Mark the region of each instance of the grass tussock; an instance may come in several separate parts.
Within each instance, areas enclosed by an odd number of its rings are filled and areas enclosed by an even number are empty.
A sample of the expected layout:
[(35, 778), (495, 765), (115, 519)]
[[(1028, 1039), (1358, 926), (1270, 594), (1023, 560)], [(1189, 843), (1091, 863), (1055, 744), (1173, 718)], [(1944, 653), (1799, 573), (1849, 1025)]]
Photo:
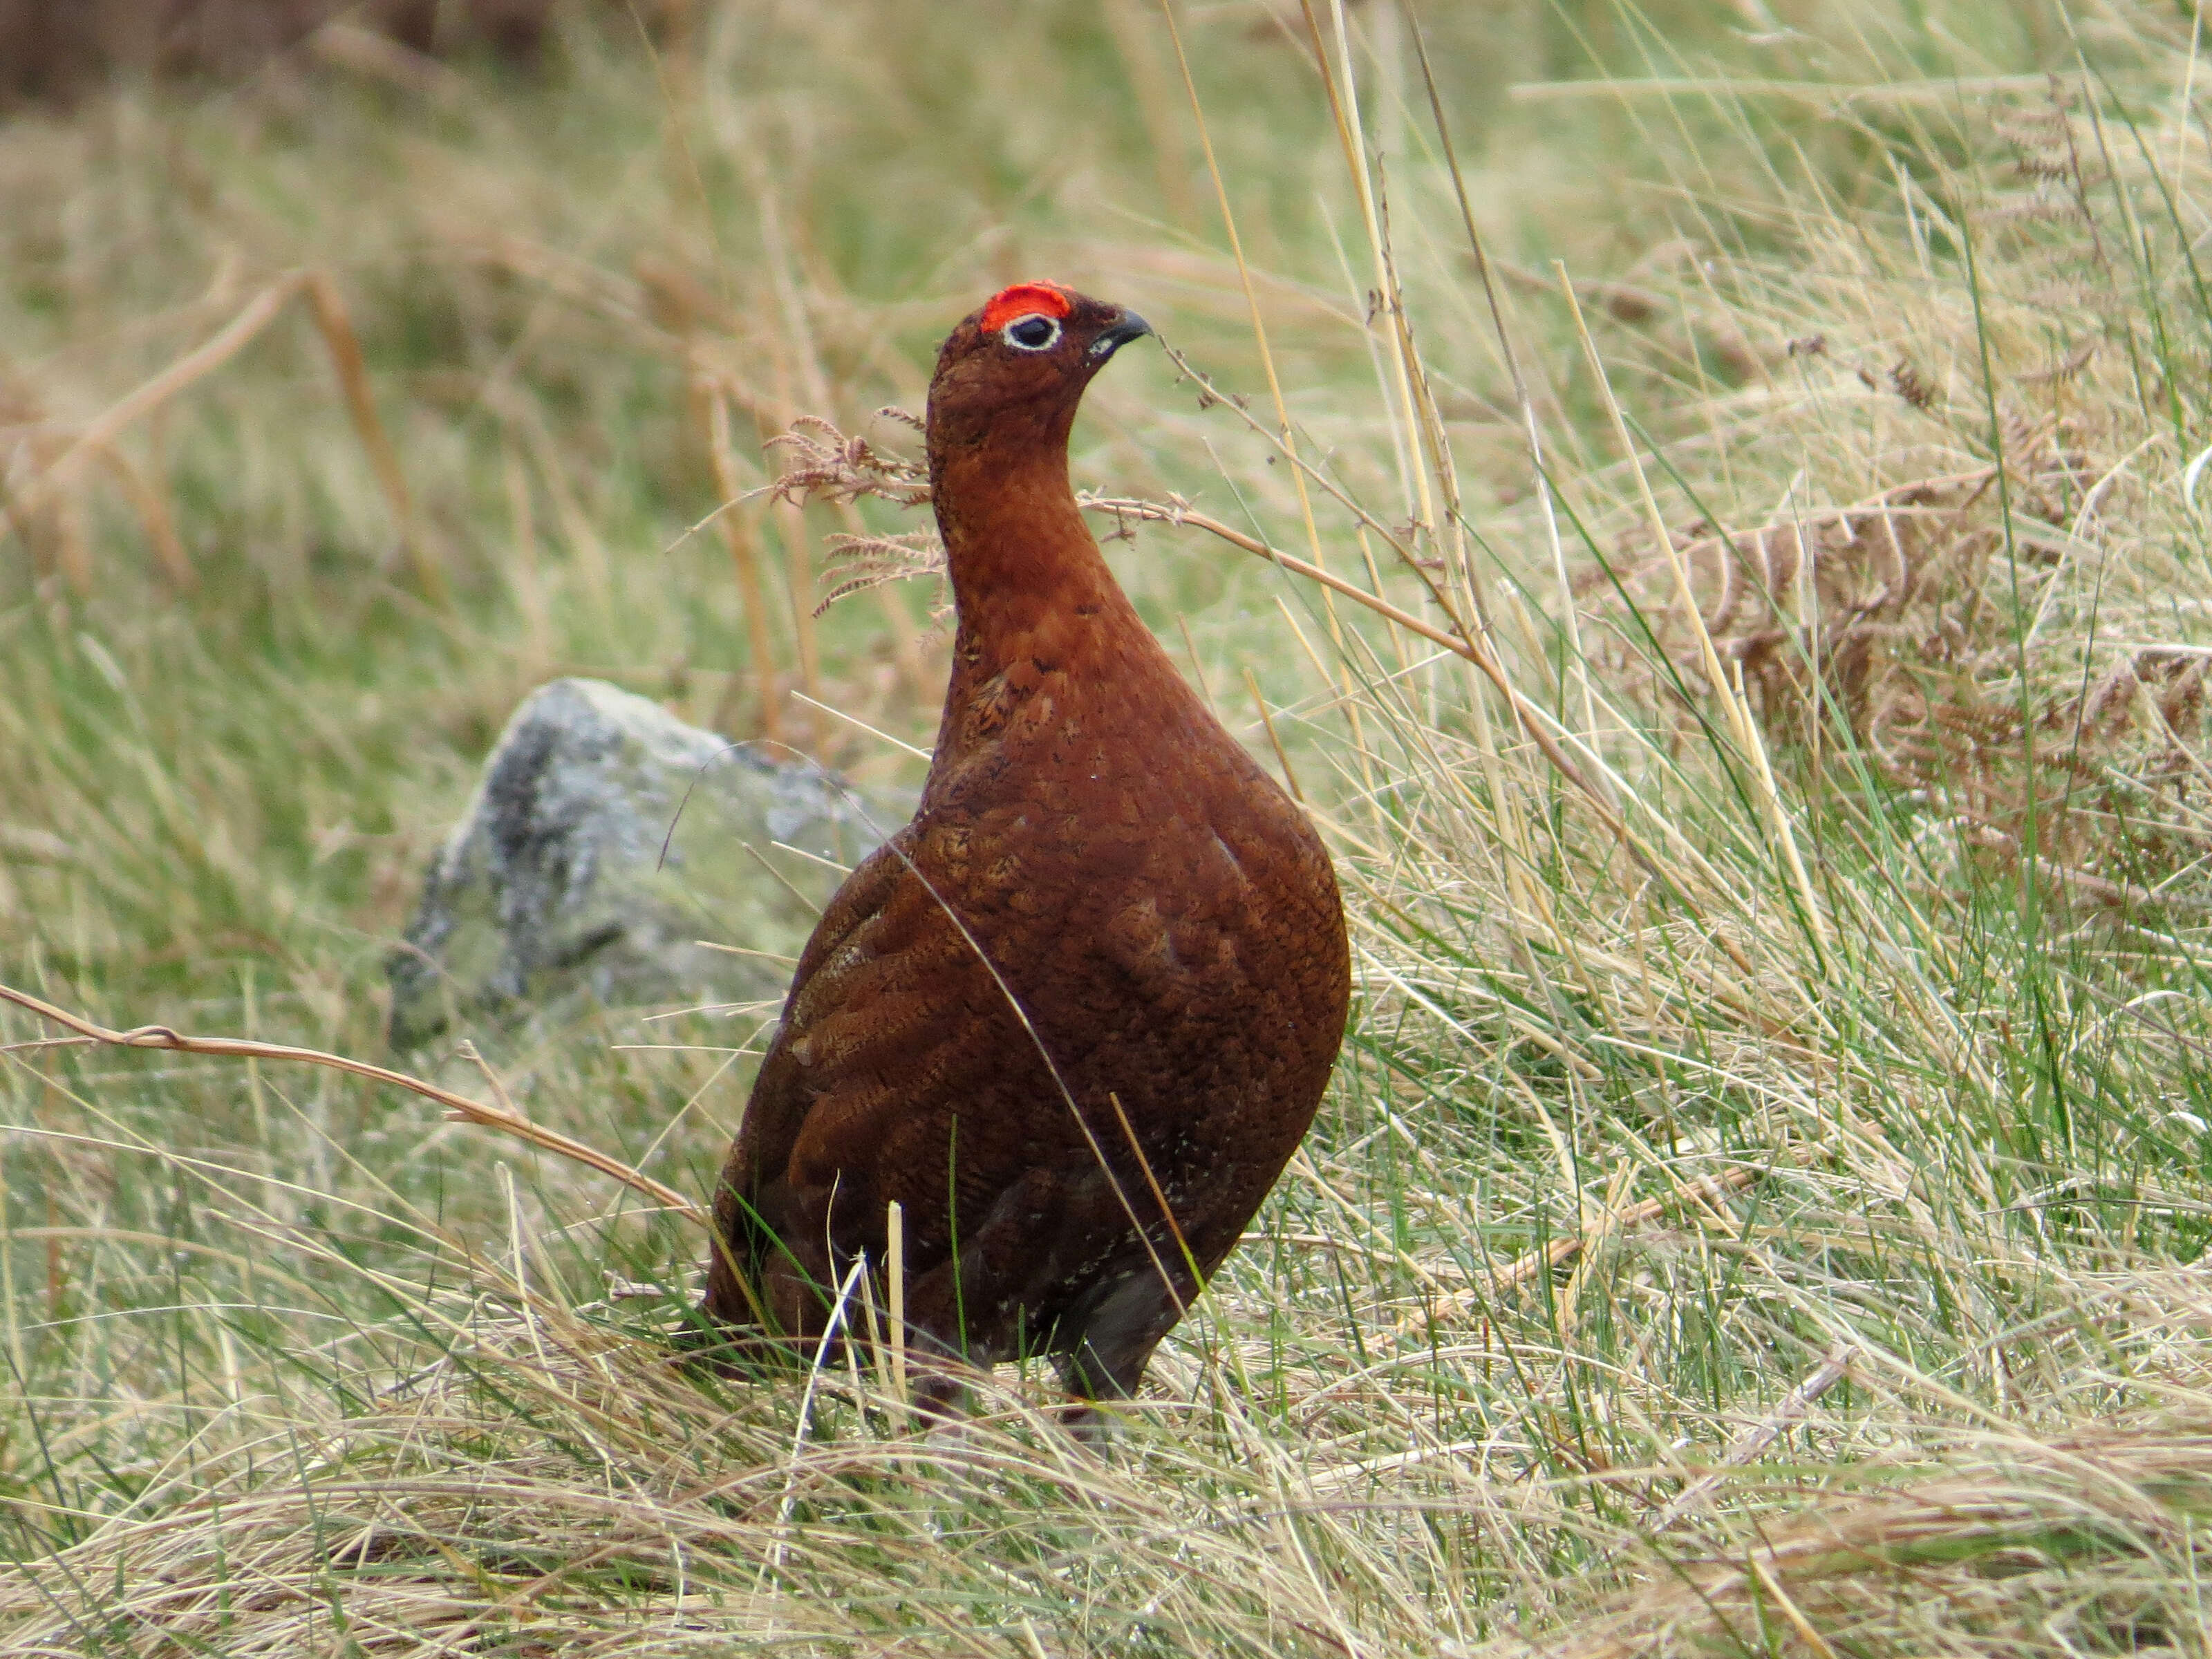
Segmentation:
[[(2198, 164), (2160, 168), (2148, 138), (2057, 79), (1989, 120), (1973, 163), (1895, 168), (1899, 234), (1877, 242), (1840, 220), (1811, 228), (1785, 261), (1745, 259), (1720, 275), (1745, 335), (1785, 342), (1754, 380), (1708, 407), (1710, 417), (1763, 422), (1765, 441), (1793, 464), (1732, 481), (1731, 529), (1717, 526), (1706, 483), (1673, 471), (1650, 510), (1686, 513), (1660, 541), (1655, 521), (1631, 526), (1576, 584), (1608, 614), (1613, 643), (1597, 651), (1609, 682), (1657, 672), (1646, 699), (1677, 700), (1682, 731), (1723, 681), (1747, 697), (1772, 741), (1820, 763), (1828, 727), (1844, 727), (1853, 761), (1953, 811), (1964, 842), (2019, 857), (2026, 836), (2043, 856), (2088, 869), (2087, 889), (2109, 899), (2139, 869), (2156, 885), (2194, 864), (2203, 830), (2181, 777), (2199, 721), (2203, 661), (2171, 625), (2199, 530), (2192, 493), (2171, 487), (2191, 459), (2205, 344), (2173, 315), (2202, 291), (2197, 255), (2178, 209)], [(1941, 245), (1960, 267), (1957, 286), (1932, 283)], [(1647, 617), (1659, 650), (1629, 637)]]
[[(929, 565), (902, 430), (870, 412), (917, 398), (937, 331), (992, 283), (1048, 270), (1139, 305), (1181, 353), (1100, 382), (1075, 464), (1101, 506), (1116, 568), (1221, 715), (1285, 773), (1333, 836), (1352, 904), (1361, 1005), (1322, 1126), (1103, 1454), (1059, 1432), (1043, 1378), (981, 1377), (973, 1422), (921, 1433), (899, 1395), (883, 1283), (856, 1282), (838, 1362), (724, 1379), (678, 1358), (696, 1234), (602, 1176), (319, 1071), (92, 1046), (11, 1012), (0, 1025), (0, 1650), (28, 1653), (1170, 1654), (2199, 1653), (2212, 1394), (2203, 1258), (2212, 1209), (2204, 748), (2207, 159), (2196, 25), (2167, 9), (1855, 3), (1713, 33), (1697, 14), (1598, 6), (1431, 20), (1391, 6), (1152, 15), (1122, 4), (1010, 9), (997, 53), (917, 8), (808, 21), (771, 7), (705, 6), (672, 57), (569, 19), (545, 90), (286, 80), (187, 105), (131, 93), (0, 131), (0, 353), (10, 536), (0, 543), (0, 979), (96, 1018), (370, 1053), (378, 953), (499, 718), (550, 672), (605, 672), (699, 718), (889, 776), (928, 735), (941, 646), (894, 576)], [(742, 1097), (753, 1025), (666, 1011), (508, 1034), (481, 1092), (681, 1192), (702, 1194)]]

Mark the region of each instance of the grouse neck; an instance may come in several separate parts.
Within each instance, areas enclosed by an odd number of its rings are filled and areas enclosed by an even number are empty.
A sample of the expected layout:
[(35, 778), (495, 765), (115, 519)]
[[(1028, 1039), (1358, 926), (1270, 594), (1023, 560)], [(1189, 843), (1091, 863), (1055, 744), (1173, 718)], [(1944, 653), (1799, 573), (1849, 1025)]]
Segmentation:
[(1049, 656), (1059, 657), (1082, 637), (1135, 619), (1074, 500), (1064, 448), (1018, 451), (978, 447), (933, 460), (933, 501), (946, 552), (958, 623), (955, 688), (970, 668), (988, 674), (1050, 643)]

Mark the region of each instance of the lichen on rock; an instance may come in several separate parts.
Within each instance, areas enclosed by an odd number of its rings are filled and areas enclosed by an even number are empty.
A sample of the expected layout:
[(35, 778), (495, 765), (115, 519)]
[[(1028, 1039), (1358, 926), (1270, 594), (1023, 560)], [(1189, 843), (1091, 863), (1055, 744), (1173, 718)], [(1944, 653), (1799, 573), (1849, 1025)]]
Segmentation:
[(417, 1048), (457, 1026), (505, 1024), (526, 1013), (573, 1012), (586, 1005), (752, 1004), (780, 998), (794, 957), (839, 875), (903, 820), (904, 808), (863, 799), (834, 775), (811, 763), (776, 759), (678, 720), (653, 702), (600, 681), (569, 678), (542, 686), (517, 709), (489, 758), (477, 792), (430, 866), (416, 915), (386, 965), (393, 994), (388, 1034), (395, 1048)]

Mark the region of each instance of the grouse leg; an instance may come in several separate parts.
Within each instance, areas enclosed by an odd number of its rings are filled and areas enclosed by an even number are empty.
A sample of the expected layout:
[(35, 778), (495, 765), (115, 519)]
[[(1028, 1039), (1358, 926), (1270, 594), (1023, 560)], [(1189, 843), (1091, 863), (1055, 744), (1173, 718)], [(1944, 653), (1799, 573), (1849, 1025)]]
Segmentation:
[(1097, 1439), (1104, 1419), (1093, 1403), (1133, 1398), (1153, 1352), (1201, 1289), (1181, 1263), (1170, 1267), (1164, 1282), (1160, 1267), (1149, 1260), (1109, 1280), (1074, 1320), (1074, 1334), (1060, 1355), (1058, 1365), (1064, 1384), (1078, 1401), (1063, 1414), (1062, 1424), (1081, 1439)]

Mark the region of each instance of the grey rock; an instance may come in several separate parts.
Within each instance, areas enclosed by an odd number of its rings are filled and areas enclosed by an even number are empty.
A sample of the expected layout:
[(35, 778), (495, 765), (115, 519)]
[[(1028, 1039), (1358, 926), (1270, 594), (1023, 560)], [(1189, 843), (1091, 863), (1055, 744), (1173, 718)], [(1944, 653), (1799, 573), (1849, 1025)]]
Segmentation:
[[(776, 760), (677, 720), (652, 702), (603, 682), (569, 678), (542, 686), (517, 709), (490, 756), (474, 799), (430, 866), (416, 915), (386, 964), (392, 995), (388, 1036), (395, 1048), (417, 1048), (455, 1026), (603, 1006), (770, 1004), (781, 997), (795, 956), (840, 875), (903, 821), (909, 804), (861, 799), (834, 775), (811, 763)], [(749, 955), (715, 950), (700, 940), (739, 947)]]

